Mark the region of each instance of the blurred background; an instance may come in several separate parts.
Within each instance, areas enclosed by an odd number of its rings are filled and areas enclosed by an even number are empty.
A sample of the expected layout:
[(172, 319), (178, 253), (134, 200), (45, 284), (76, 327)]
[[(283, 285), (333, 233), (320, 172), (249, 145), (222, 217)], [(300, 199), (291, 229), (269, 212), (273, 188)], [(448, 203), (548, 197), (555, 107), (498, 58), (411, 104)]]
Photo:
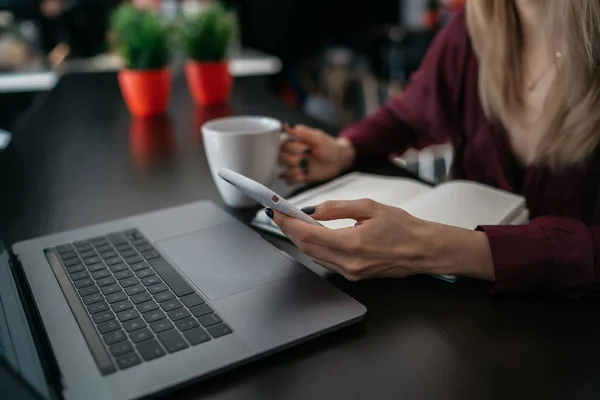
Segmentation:
[[(305, 112), (333, 126), (343, 126), (368, 114), (389, 96), (399, 92), (411, 73), (419, 64), (435, 32), (463, 1), (459, 0), (347, 0), (342, 2), (334, 0), (228, 0), (223, 3), (234, 12), (240, 25), (236, 45), (254, 49), (278, 57), (282, 63), (281, 71), (269, 78), (269, 90)], [(55, 83), (48, 71), (59, 69), (64, 63), (74, 65), (83, 60), (95, 60), (99, 65), (109, 51), (107, 29), (110, 12), (121, 0), (0, 0), (0, 128), (9, 129), (27, 108), (37, 92), (46, 90)], [(165, 18), (174, 20), (183, 10), (208, 4), (211, 0), (141, 0), (133, 2), (142, 7), (153, 8)]]

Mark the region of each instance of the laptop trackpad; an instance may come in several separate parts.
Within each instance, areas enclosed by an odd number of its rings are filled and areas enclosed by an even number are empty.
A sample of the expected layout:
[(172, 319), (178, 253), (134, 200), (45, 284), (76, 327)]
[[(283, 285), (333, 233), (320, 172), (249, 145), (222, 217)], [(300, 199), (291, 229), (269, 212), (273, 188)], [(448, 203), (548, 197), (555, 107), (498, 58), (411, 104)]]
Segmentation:
[(240, 292), (299, 273), (299, 267), (278, 252), (260, 238), (247, 231), (246, 227), (240, 227), (234, 224), (229, 224), (159, 241), (156, 243), (172, 262), (211, 300), (220, 298)]

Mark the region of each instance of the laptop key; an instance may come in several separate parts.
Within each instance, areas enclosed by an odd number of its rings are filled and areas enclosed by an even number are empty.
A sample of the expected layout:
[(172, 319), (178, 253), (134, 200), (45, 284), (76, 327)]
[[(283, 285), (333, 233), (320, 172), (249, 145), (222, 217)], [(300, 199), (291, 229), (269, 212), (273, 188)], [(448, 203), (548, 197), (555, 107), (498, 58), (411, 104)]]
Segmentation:
[(159, 303), (170, 300), (175, 298), (174, 294), (172, 292), (168, 291), (169, 292), (163, 292), (156, 295), (155, 298)]
[(123, 263), (121, 262), (108, 266), (112, 273), (117, 273), (124, 270), (128, 270), (129, 267)]
[(198, 319), (203, 326), (205, 327), (209, 327), (217, 324), (222, 322), (222, 319), (217, 315), (213, 313), (214, 314), (210, 314), (199, 317)]
[(106, 268), (104, 264), (95, 264), (93, 265), (87, 267), (87, 268), (90, 273), (99, 272), (97, 271), (105, 270)]
[(141, 293), (131, 296), (131, 301), (136, 305), (147, 301), (152, 299), (152, 297), (149, 293), (145, 292)]
[(109, 248), (108, 250), (101, 253), (100, 252), (100, 257), (105, 260), (113, 258), (118, 257), (118, 253), (116, 251), (112, 250)]
[(112, 308), (114, 312), (119, 312), (127, 310), (133, 308), (133, 304), (128, 300), (123, 300), (123, 301), (116, 303), (112, 304)]
[(81, 247), (85, 246), (89, 246), (90, 245), (90, 241), (88, 240), (81, 240), (83, 241), (78, 241), (73, 243), (74, 247), (76, 247), (78, 250)]
[(155, 310), (158, 309), (158, 305), (153, 301), (147, 301), (147, 302), (139, 304), (137, 307), (137, 308), (141, 314)]
[(113, 266), (119, 264), (123, 263), (122, 262), (121, 258), (117, 257), (113, 258), (111, 258), (105, 261), (106, 265), (110, 266), (108, 267)]
[(89, 243), (85, 242), (78, 246), (76, 245), (75, 247), (76, 249), (79, 253), (91, 250), (93, 250), (92, 246)]
[(133, 245), (137, 247), (138, 246), (149, 244), (147, 240), (142, 237), (138, 237), (137, 239), (131, 240), (131, 242)]
[[(112, 246), (110, 244), (106, 244), (106, 245), (99, 246), (96, 248), (97, 252), (102, 253), (104, 253), (112, 250)], [(109, 256), (108, 258), (110, 258)]]
[(142, 245), (136, 246), (137, 250), (142, 253), (147, 251), (154, 250), (154, 249), (151, 245), (147, 244)]
[(113, 293), (106, 296), (106, 299), (110, 305), (111, 304), (121, 301), (122, 301), (127, 299), (127, 295), (124, 292), (120, 291), (119, 292)]
[(104, 237), (99, 237), (97, 238), (91, 239), (91, 243), (96, 247), (104, 246), (104, 245), (108, 244), (108, 243)]
[(91, 249), (86, 251), (80, 252), (80, 256), (82, 259), (94, 257), (97, 255), (95, 251), (94, 250), (90, 248)]
[(80, 272), (74, 273), (70, 275), (71, 279), (74, 281), (87, 278), (90, 276), (88, 272), (86, 271), (82, 271)]
[(130, 249), (120, 252), (120, 255), (124, 258), (132, 257), (137, 255), (138, 254), (137, 251), (133, 250), (133, 248), (130, 248)]
[(154, 259), (160, 257), (160, 254), (154, 250), (150, 250), (142, 253), (141, 254), (144, 259), (149, 260)]
[(72, 251), (67, 251), (69, 252), (60, 253), (59, 255), (60, 259), (64, 261), (78, 257), (76, 252)]
[(163, 319), (152, 323), (151, 322), (150, 327), (154, 333), (159, 333), (173, 328), (173, 324), (167, 319)]
[(129, 269), (125, 269), (114, 274), (115, 278), (119, 280), (129, 278), (133, 276), (133, 272)]
[(125, 243), (127, 243), (127, 240), (122, 233), (113, 233), (108, 235), (107, 236), (107, 240), (115, 246)]
[(94, 285), (95, 286), (90, 286), (83, 288), (79, 290), (79, 294), (82, 298), (99, 292), (99, 289)]
[(146, 361), (149, 361), (165, 355), (164, 351), (156, 339), (150, 339), (137, 344), (136, 346), (143, 359)]
[(219, 324), (208, 328), (207, 329), (213, 338), (217, 338), (233, 332), (232, 331), (226, 324)]
[(133, 277), (131, 277), (129, 278), (123, 279), (119, 281), (119, 282), (123, 288), (126, 288), (135, 285), (139, 284), (140, 282), (137, 278)]
[(190, 343), (190, 344), (195, 345), (206, 342), (211, 340), (210, 336), (201, 328), (196, 328), (185, 331), (184, 333), (183, 333), (186, 338)]
[(100, 302), (98, 302), (88, 306), (88, 312), (93, 315), (98, 313), (104, 311), (108, 310), (109, 308), (108, 304), (104, 301)]
[(143, 318), (144, 318), (146, 322), (150, 323), (166, 318), (166, 315), (160, 310), (155, 310), (157, 311), (148, 312), (143, 314)]
[(63, 264), (66, 267), (70, 267), (78, 265), (82, 264), (80, 263), (82, 262), (78, 259), (69, 259), (71, 260), (64, 261)]
[(97, 280), (109, 277), (111, 276), (111, 272), (106, 269), (102, 269), (102, 270), (92, 273), (92, 277), (96, 280)]
[(96, 324), (100, 324), (104, 322), (106, 322), (115, 318), (114, 314), (110, 311), (109, 310), (93, 315), (92, 318)]
[(212, 308), (206, 304), (201, 304), (203, 305), (196, 306), (192, 308), (190, 308), (190, 311), (194, 316), (199, 317), (209, 314), (213, 312)]
[(123, 311), (118, 313), (117, 316), (120, 322), (125, 322), (139, 317), (141, 315), (135, 309), (131, 309), (129, 310)]
[(73, 247), (69, 244), (65, 244), (63, 245), (57, 246), (56, 249), (57, 252), (62, 255), (64, 253), (73, 251)]
[(164, 302), (161, 303), (161, 308), (166, 312), (167, 312), (178, 309), (183, 307), (182, 303), (178, 300), (174, 299)]
[(87, 266), (100, 263), (103, 261), (98, 257), (96, 256), (92, 257), (91, 257), (83, 259), (84, 264)]
[(129, 250), (133, 249), (129, 243), (124, 243), (122, 244), (116, 245), (115, 248), (120, 252)]
[(124, 354), (129, 353), (134, 351), (134, 349), (132, 345), (129, 341), (123, 341), (125, 342), (120, 342), (110, 346), (109, 349), (111, 354), (116, 357)]
[(120, 324), (115, 320), (114, 320), (98, 325), (98, 330), (101, 334), (105, 334), (120, 329)]
[[(99, 293), (95, 293), (93, 294), (92, 294), (82, 298), (83, 302), (86, 306), (99, 302), (104, 300), (104, 297)], [(92, 287), (95, 288), (95, 287), (96, 286)]]
[(148, 268), (144, 269), (143, 269), (136, 272), (136, 274), (140, 279), (148, 277), (155, 275), (155, 273), (152, 269)]
[(158, 284), (152, 285), (148, 287), (148, 291), (153, 294), (155, 294), (168, 290), (168, 288), (164, 283), (160, 283)]
[(179, 310), (174, 310), (167, 313), (170, 319), (174, 321), (177, 321), (191, 316), (191, 314), (185, 309), (177, 309)]
[(145, 292), (145, 288), (141, 285), (136, 285), (134, 286), (128, 287), (125, 289), (126, 293), (130, 296), (144, 292)]
[(117, 284), (113, 284), (113, 285), (106, 286), (101, 289), (102, 293), (105, 295), (107, 295), (119, 292), (121, 291), (121, 287)]
[(176, 321), (175, 324), (179, 330), (183, 332), (184, 331), (194, 328), (199, 327), (199, 325), (197, 321), (196, 321), (192, 318), (188, 318), (178, 321)]
[(135, 343), (137, 343), (150, 339), (154, 337), (153, 333), (148, 329), (144, 328), (131, 333), (130, 335), (130, 339)]
[(149, 261), (150, 265), (153, 267), (156, 272), (166, 283), (175, 293), (179, 297), (194, 293), (194, 291), (188, 283), (175, 271), (173, 267), (169, 264), (161, 257)]
[(136, 263), (131, 265), (130, 267), (132, 270), (136, 272), (141, 270), (149, 268), (149, 265), (145, 262), (139, 262), (141, 263)]
[(66, 269), (69, 274), (73, 274), (79, 272), (85, 271), (86, 270), (85, 266), (82, 265), (84, 264), (76, 264), (76, 265), (68, 267), (66, 267)]
[(91, 278), (85, 278), (87, 279), (82, 279), (74, 282), (75, 287), (78, 289), (93, 285), (94, 283), (93, 279)]
[(127, 354), (117, 357), (116, 360), (117, 364), (121, 370), (126, 369), (139, 364), (141, 363), (141, 361), (138, 355), (134, 353), (127, 353)]
[(102, 287), (110, 285), (116, 283), (116, 280), (111, 276), (112, 277), (108, 277), (100, 279), (97, 281), (97, 285), (100, 287)]
[(123, 328), (128, 332), (132, 332), (142, 328), (145, 328), (147, 326), (145, 322), (140, 318), (135, 318), (135, 319), (127, 321), (123, 323)]
[(105, 335), (104, 336), (103, 338), (106, 344), (109, 345), (125, 340), (127, 336), (123, 330), (119, 330), (112, 332)]
[(194, 293), (186, 296), (181, 297), (181, 301), (189, 308), (202, 304), (206, 303), (205, 302), (198, 294)]
[(153, 275), (141, 279), (142, 283), (146, 286), (150, 286), (155, 284), (158, 283), (162, 282), (162, 281), (159, 276)]
[(159, 333), (157, 336), (160, 341), (169, 353), (173, 353), (177, 351), (182, 350), (189, 347), (186, 342), (183, 338), (180, 333), (175, 330), (168, 330), (170, 331)]
[(125, 258), (126, 263), (130, 265), (141, 262), (143, 260), (140, 256), (136, 255), (134, 256)]

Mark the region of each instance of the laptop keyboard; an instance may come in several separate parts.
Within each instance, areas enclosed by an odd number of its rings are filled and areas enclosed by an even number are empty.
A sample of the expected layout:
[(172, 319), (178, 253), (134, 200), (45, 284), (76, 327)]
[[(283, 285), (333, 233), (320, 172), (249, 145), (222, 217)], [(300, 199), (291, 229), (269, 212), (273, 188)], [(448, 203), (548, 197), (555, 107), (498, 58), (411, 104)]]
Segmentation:
[(73, 305), (66, 296), (92, 351), (104, 375), (117, 370), (107, 366), (108, 358), (100, 363), (97, 348), (98, 339), (86, 334), (86, 328), (91, 321), (112, 363), (120, 369), (125, 369), (229, 334), (233, 331), (213, 309), (158, 252), (136, 228), (63, 245), (54, 248), (90, 320), (86, 321), (76, 312)]

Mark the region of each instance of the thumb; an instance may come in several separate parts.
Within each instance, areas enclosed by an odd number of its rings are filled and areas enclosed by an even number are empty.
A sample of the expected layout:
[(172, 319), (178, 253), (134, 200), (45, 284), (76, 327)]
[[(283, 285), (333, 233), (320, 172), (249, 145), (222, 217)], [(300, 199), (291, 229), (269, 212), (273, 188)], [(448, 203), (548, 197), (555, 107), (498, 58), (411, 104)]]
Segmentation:
[(317, 146), (323, 143), (323, 140), (326, 135), (325, 133), (319, 130), (308, 127), (304, 125), (299, 124), (292, 127), (287, 124), (286, 123), (285, 128), (286, 132), (299, 141), (307, 145), (312, 148)]
[[(362, 200), (340, 201), (327, 201), (315, 207), (306, 207), (302, 210), (310, 214), (314, 219), (323, 221), (341, 219), (352, 219), (359, 221), (370, 219), (379, 203), (369, 199), (360, 199)], [(309, 211), (313, 211), (315, 212), (309, 213)]]

